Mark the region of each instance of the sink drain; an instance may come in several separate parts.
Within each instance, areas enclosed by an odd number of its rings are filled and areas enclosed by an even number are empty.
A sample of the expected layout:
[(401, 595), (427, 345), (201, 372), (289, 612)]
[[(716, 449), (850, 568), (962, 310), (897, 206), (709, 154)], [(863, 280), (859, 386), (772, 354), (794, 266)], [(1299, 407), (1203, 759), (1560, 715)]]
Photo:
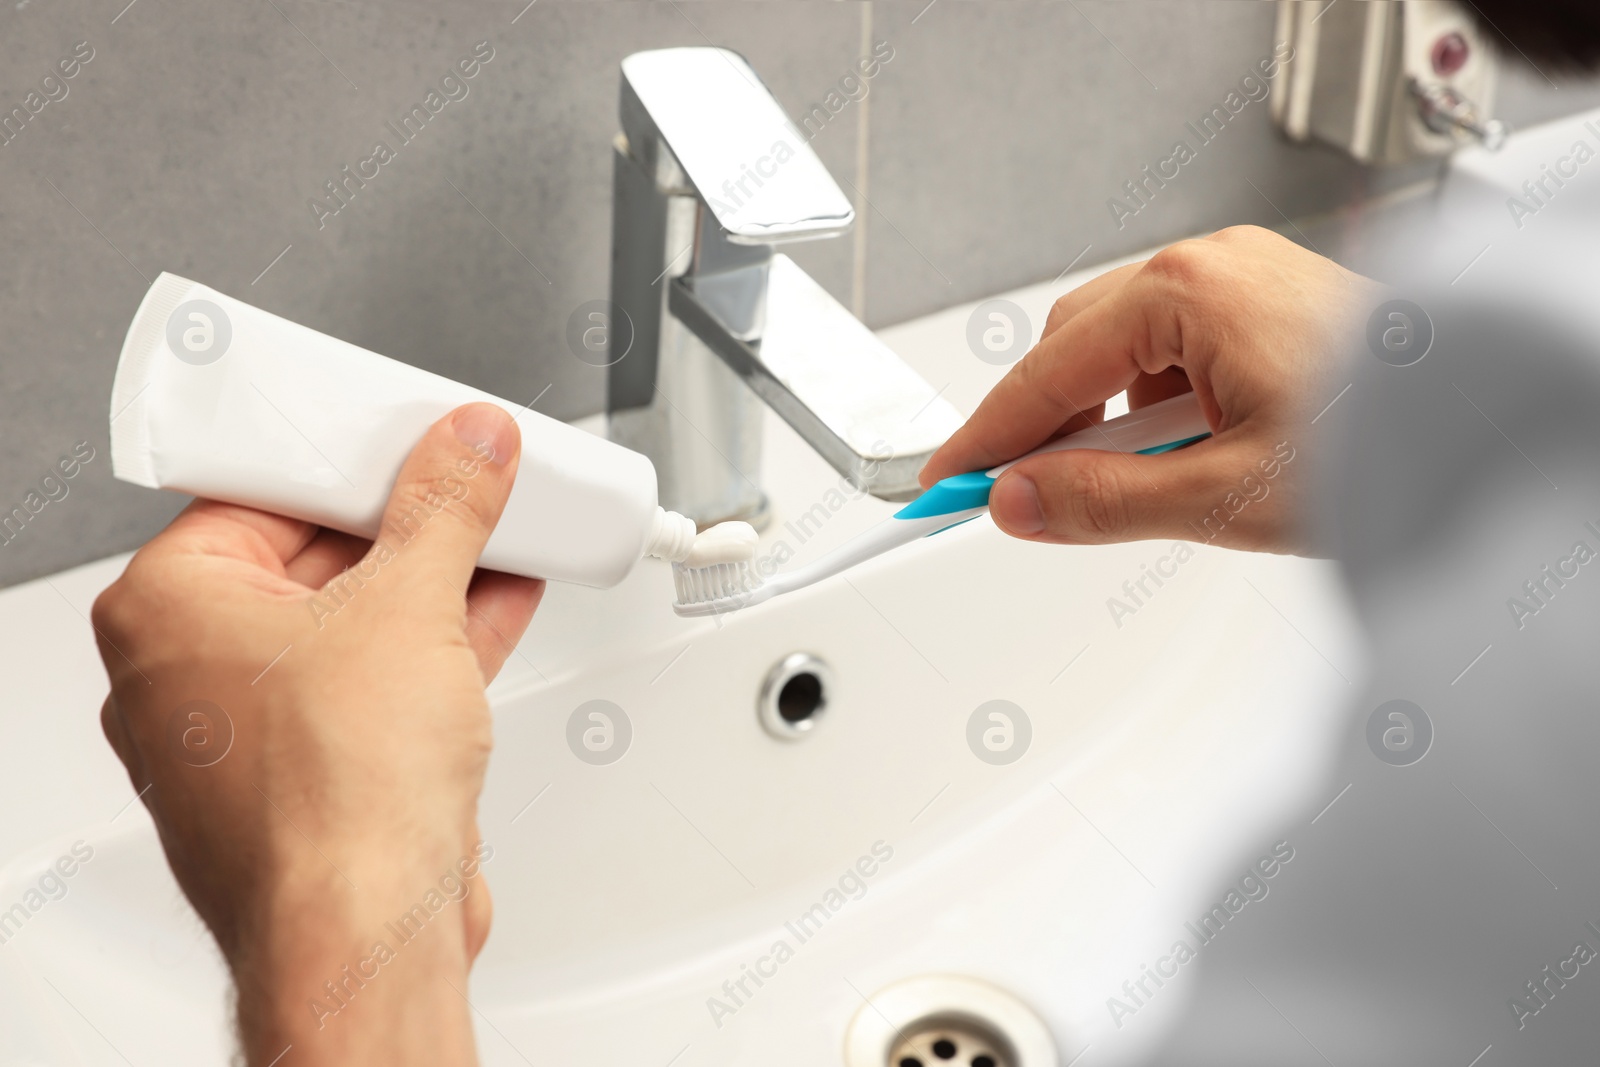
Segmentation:
[(1058, 1062), (1053, 1041), (1043, 1023), (1015, 997), (985, 982), (962, 976), (932, 974), (902, 981), (875, 993), (853, 1018), (846, 1040), (845, 1059), (846, 1067), (1054, 1067)]
[(782, 740), (798, 740), (812, 730), (827, 709), (832, 682), (831, 673), (824, 662), (812, 654), (798, 652), (787, 655), (770, 670), (764, 681), (758, 696), (758, 713), (761, 723), (768, 733)]
[(891, 1051), (888, 1058), (888, 1067), (935, 1067), (945, 1063), (957, 1067), (1015, 1067), (1002, 1041), (972, 1024), (957, 1020), (946, 1024), (930, 1019), (929, 1029), (903, 1038)]

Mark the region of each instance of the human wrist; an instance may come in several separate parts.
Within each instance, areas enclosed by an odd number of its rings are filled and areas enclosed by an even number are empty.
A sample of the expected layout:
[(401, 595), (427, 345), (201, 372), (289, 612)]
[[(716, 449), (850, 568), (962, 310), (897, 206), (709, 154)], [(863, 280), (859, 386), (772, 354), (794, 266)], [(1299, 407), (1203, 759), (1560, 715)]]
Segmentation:
[(487, 893), (481, 882), (462, 876), (459, 862), (394, 870), (379, 863), (351, 861), (344, 872), (321, 860), (323, 870), (275, 880), (250, 923), (243, 926), (228, 958), (237, 989), (240, 1036), (250, 1064), (267, 1064), (292, 1045), (298, 1063), (345, 1062), (383, 1050), (381, 1062), (471, 1063), (471, 1029), (465, 995), (469, 965), (468, 905), (472, 893)]

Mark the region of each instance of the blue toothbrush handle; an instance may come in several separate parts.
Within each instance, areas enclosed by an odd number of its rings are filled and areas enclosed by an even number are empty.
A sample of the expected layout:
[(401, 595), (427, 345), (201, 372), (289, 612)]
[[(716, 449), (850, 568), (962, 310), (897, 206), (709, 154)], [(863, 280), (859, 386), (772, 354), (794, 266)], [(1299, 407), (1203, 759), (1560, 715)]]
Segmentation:
[(1154, 456), (1181, 448), (1212, 436), (1194, 393), (1185, 393), (1080, 431), (1047, 444), (1009, 462), (986, 471), (973, 471), (941, 479), (893, 516), (897, 519), (910, 520), (970, 511), (987, 507), (990, 493), (999, 474), (1021, 460), (1053, 452), (1083, 448)]

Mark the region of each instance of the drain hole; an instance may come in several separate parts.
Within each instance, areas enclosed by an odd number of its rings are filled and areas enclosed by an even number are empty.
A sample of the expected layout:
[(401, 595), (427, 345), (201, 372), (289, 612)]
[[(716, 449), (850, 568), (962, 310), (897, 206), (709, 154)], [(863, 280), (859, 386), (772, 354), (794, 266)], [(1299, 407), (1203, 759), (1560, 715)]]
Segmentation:
[(893, 1049), (888, 1062), (896, 1067), (924, 1067), (928, 1064), (955, 1061), (975, 1067), (1011, 1067), (1016, 1062), (1005, 1041), (986, 1026), (964, 1020), (957, 1021), (947, 1017), (942, 1020), (930, 1020), (922, 1028), (912, 1027)]
[(815, 673), (805, 672), (794, 676), (783, 685), (778, 697), (778, 711), (785, 722), (796, 723), (809, 719), (824, 703), (822, 681)]

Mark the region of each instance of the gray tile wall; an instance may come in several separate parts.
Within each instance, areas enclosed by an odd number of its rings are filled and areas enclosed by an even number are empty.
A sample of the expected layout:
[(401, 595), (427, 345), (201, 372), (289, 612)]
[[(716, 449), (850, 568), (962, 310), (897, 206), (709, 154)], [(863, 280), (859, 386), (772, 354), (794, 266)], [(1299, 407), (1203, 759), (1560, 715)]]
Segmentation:
[[(1118, 229), (1104, 204), (1122, 182), (1169, 150), (1185, 120), (1219, 99), (1271, 47), (1272, 5), (1202, 0), (1133, 3), (819, 2), (520, 2), (474, 3), (142, 0), (7, 0), (0, 9), (0, 112), (19, 105), (81, 40), (94, 55), (0, 152), (0, 512), (20, 502), (79, 440), (93, 445), (97, 457), (0, 552), (0, 586), (142, 544), (182, 501), (112, 481), (105, 433), (110, 382), (123, 331), (147, 284), (162, 269), (184, 274), (315, 328), (521, 401), (546, 392), (540, 410), (570, 419), (601, 407), (602, 375), (564, 350), (567, 314), (608, 290), (610, 162), (619, 59), (638, 48), (715, 43), (744, 52), (793, 115), (822, 101), (870, 41), (887, 40), (896, 51), (861, 101), (848, 104), (812, 142), (826, 164), (864, 196), (857, 234), (805, 248), (797, 259), (875, 326), (1057, 274), (1087, 247), (1086, 263), (1210, 227), (1325, 211), (1361, 199), (1375, 179), (1332, 153), (1283, 145), (1270, 130), (1264, 101), (1251, 107), (1147, 209)], [(411, 143), (401, 145), (386, 129), (482, 40), (494, 55)], [(337, 214), (319, 221), (307, 203), (340, 168), (368, 156), (379, 138), (398, 152)], [(1506, 109), (1513, 120), (1569, 112), (1600, 100), (1593, 91), (1552, 87), (1530, 74), (1508, 85)]]

